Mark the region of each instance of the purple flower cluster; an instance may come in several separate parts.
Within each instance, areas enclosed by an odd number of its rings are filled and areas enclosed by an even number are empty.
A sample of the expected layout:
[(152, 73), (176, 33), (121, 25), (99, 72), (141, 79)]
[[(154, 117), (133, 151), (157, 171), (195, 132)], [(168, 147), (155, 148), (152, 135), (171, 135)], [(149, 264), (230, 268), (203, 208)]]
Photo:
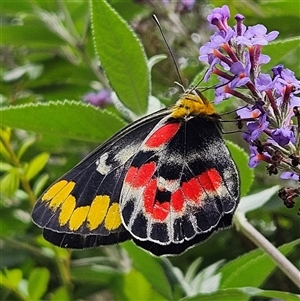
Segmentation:
[[(262, 160), (268, 164), (267, 170), (270, 175), (280, 173), (282, 179), (292, 179), (300, 182), (300, 155), (298, 151), (300, 142), (300, 98), (295, 95), (300, 92), (300, 81), (296, 79), (293, 72), (281, 65), (276, 66), (271, 70), (271, 74), (265, 74), (261, 72), (261, 65), (270, 62), (270, 57), (262, 53), (263, 46), (274, 40), (278, 35), (277, 31), (268, 32), (265, 26), (259, 24), (247, 27), (243, 24), (244, 18), (240, 13), (235, 16), (236, 24), (232, 29), (227, 22), (230, 16), (229, 8), (225, 4), (222, 8), (214, 8), (207, 19), (218, 30), (211, 36), (210, 41), (201, 47), (199, 60), (210, 65), (204, 79), (207, 81), (212, 74), (217, 75), (221, 84), (215, 88), (215, 103), (232, 96), (242, 99), (248, 105), (240, 108), (237, 112), (241, 120), (248, 119), (243, 137), (248, 144), (250, 149), (249, 167), (256, 167)], [(279, 194), (287, 207), (292, 207), (294, 203), (294, 198), (300, 195), (300, 188), (282, 188)]]

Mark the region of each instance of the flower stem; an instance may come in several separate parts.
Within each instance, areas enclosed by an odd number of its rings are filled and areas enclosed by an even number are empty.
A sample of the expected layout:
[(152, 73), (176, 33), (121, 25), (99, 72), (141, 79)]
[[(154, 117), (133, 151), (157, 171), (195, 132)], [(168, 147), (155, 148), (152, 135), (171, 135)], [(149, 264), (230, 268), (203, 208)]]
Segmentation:
[(257, 246), (265, 252), (276, 264), (284, 273), (291, 280), (300, 288), (300, 271), (274, 246), (258, 231), (249, 223), (245, 216), (243, 212), (236, 212), (235, 217), (234, 217), (237, 230), (241, 232)]

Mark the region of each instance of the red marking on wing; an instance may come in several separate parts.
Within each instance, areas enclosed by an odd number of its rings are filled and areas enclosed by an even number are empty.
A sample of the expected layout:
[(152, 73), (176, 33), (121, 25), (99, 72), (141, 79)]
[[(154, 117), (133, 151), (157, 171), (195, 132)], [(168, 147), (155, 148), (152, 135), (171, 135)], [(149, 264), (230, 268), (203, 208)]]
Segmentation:
[(125, 182), (129, 184), (133, 187), (136, 188), (146, 186), (150, 180), (155, 171), (156, 167), (156, 163), (154, 162), (150, 162), (143, 165), (139, 168), (134, 167), (130, 167), (127, 173), (125, 178)]
[(165, 220), (170, 210), (170, 204), (171, 203), (167, 202), (160, 203), (156, 201), (154, 206), (153, 209), (152, 216), (154, 219), (161, 220), (161, 221)]
[(192, 201), (196, 203), (200, 203), (203, 195), (204, 191), (209, 192), (214, 192), (220, 187), (222, 183), (222, 179), (219, 173), (216, 169), (209, 169), (198, 176), (193, 178), (188, 181), (183, 183), (182, 186), (182, 190), (185, 197), (190, 201)]
[(156, 191), (157, 187), (157, 183), (156, 179), (152, 179), (147, 185), (143, 193), (143, 197), (145, 210), (147, 213), (152, 213), (155, 201)]
[(166, 219), (170, 210), (170, 203), (168, 202), (160, 202), (155, 199), (157, 190), (157, 179), (151, 179), (149, 183), (147, 185), (144, 191), (143, 196), (144, 206), (146, 213), (150, 214), (152, 218), (162, 221)]
[(178, 212), (182, 210), (184, 202), (184, 197), (181, 189), (177, 189), (173, 194), (172, 192), (170, 203), (171, 201), (171, 206), (174, 210)]
[(180, 123), (171, 123), (164, 125), (161, 127), (150, 136), (145, 143), (145, 146), (151, 148), (156, 148), (169, 141), (177, 132), (180, 126)]
[(199, 181), (204, 190), (213, 192), (217, 190), (221, 185), (222, 181), (222, 179), (219, 173), (216, 169), (210, 169), (198, 176)]
[(182, 189), (183, 193), (187, 199), (196, 203), (197, 203), (200, 201), (200, 197), (203, 191), (203, 190), (197, 178), (193, 178), (188, 181), (183, 183), (182, 185)]
[(132, 183), (134, 180), (134, 178), (137, 172), (138, 168), (136, 167), (130, 167), (127, 172), (124, 180), (125, 183)]

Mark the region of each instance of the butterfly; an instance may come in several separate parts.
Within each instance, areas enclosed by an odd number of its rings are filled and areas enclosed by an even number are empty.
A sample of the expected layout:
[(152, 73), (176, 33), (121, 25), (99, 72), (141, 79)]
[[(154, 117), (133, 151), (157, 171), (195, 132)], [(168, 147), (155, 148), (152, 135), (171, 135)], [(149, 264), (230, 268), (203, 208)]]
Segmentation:
[(179, 254), (191, 247), (206, 240), (216, 231), (229, 227), (238, 204), (240, 195), (240, 183), (238, 171), (229, 151), (222, 137), (220, 116), (216, 112), (213, 106), (200, 91), (192, 91), (183, 94), (176, 104), (135, 121), (120, 131), (97, 148), (72, 169), (50, 186), (37, 201), (32, 212), (32, 219), (43, 231), (44, 238), (53, 244), (65, 248), (80, 249), (115, 244), (131, 239), (135, 244), (157, 256)]

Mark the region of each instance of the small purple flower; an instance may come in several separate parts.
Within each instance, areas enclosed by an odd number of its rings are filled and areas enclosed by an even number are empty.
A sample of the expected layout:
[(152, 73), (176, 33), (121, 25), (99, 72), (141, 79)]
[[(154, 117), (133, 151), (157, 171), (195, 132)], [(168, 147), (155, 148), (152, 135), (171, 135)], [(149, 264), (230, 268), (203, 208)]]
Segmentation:
[(298, 181), (299, 181), (299, 175), (294, 173), (295, 172), (282, 172), (282, 175), (281, 173), (280, 178), (285, 179), (292, 179)]
[(247, 107), (243, 107), (239, 109), (238, 108), (237, 113), (241, 119), (256, 118), (258, 118), (260, 116), (261, 112), (259, 109), (255, 109)]
[(235, 19), (237, 23), (234, 27), (236, 31), (237, 36), (239, 36), (243, 35), (246, 30), (246, 26), (243, 24), (242, 23), (245, 18), (243, 15), (239, 14), (238, 13), (235, 17)]
[(243, 133), (242, 135), (244, 139), (248, 142), (254, 141), (254, 140), (258, 139), (263, 131), (267, 129), (269, 123), (267, 120), (267, 114), (262, 114), (259, 118), (259, 120), (254, 122), (249, 122), (247, 125), (247, 132)]
[(274, 87), (274, 83), (269, 74), (265, 74), (261, 73), (255, 81), (256, 88), (260, 91), (264, 91), (275, 88)]
[(294, 72), (286, 68), (282, 68), (282, 66), (279, 67), (280, 71), (280, 74), (279, 71), (276, 77), (278, 82), (285, 86), (287, 85), (291, 85), (295, 88), (293, 89), (300, 89), (300, 81), (295, 78)]
[(90, 92), (84, 95), (83, 100), (95, 106), (97, 106), (103, 109), (105, 107), (108, 105), (112, 104), (111, 95), (111, 91), (104, 89), (103, 89), (96, 92)]
[(277, 37), (279, 33), (278, 31), (273, 31), (268, 34), (267, 35), (267, 30), (265, 26), (264, 26), (260, 24), (253, 26), (249, 26), (247, 30), (245, 32), (243, 36), (241, 36), (237, 37), (237, 43), (242, 45), (249, 46), (259, 45), (261, 46), (266, 45)]
[(235, 89), (234, 88), (243, 86), (250, 82), (250, 63), (248, 60), (246, 66), (245, 66), (240, 62), (234, 62), (230, 68), (230, 72), (236, 76), (230, 84), (231, 89)]
[(230, 16), (230, 12), (228, 7), (227, 5), (223, 5), (222, 8), (217, 8), (213, 9), (211, 14), (207, 17), (207, 20), (213, 25), (217, 26), (219, 30), (224, 30), (225, 32), (228, 28), (227, 20), (228, 20)]
[(300, 98), (295, 96), (292, 94), (291, 93), (289, 100), (290, 106), (292, 109), (296, 106), (300, 106)]
[(217, 32), (211, 37), (210, 42), (208, 42), (201, 47), (199, 51), (200, 55), (198, 60), (203, 61), (209, 62), (209, 56), (211, 53), (214, 57), (218, 57), (221, 60), (225, 61), (227, 64), (231, 65), (231, 61), (226, 58), (218, 49), (221, 48), (226, 48), (230, 46), (226, 45), (231, 38), (232, 38), (235, 33), (231, 28), (227, 32), (223, 31)]
[(277, 142), (280, 146), (284, 146), (288, 144), (289, 142), (293, 143), (297, 142), (296, 141), (294, 134), (290, 129), (285, 129), (281, 128), (279, 129), (275, 129), (274, 132), (273, 130), (271, 135), (275, 142)]
[(254, 146), (250, 145), (250, 158), (248, 164), (249, 167), (253, 168), (257, 166), (261, 161), (269, 162), (271, 158), (269, 155), (270, 154), (265, 153), (265, 152), (261, 154), (262, 153), (259, 153), (256, 146)]

